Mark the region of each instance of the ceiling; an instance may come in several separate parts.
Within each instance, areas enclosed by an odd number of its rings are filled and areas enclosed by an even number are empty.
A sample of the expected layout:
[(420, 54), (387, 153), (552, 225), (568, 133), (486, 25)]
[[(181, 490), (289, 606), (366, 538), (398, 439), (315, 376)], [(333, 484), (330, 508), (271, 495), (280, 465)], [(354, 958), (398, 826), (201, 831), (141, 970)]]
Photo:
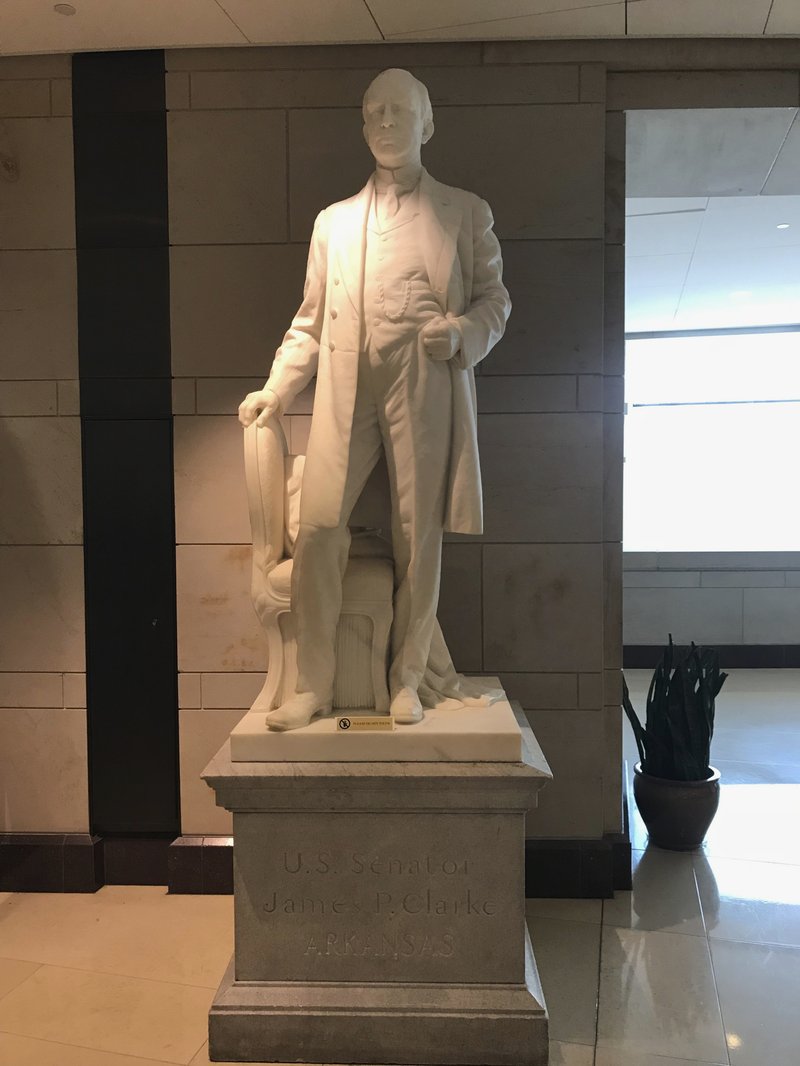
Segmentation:
[(800, 323), (800, 119), (797, 108), (699, 111), (644, 111), (628, 114), (628, 198), (626, 206), (626, 329), (631, 332), (793, 323)]
[(598, 37), (721, 36), (800, 36), (800, 2), (796, 0), (492, 0), (491, 6), (484, 0), (74, 0), (70, 3), (54, 3), (50, 0), (2, 0), (0, 7), (0, 55), (158, 47), (185, 47), (432, 40), (436, 41)]

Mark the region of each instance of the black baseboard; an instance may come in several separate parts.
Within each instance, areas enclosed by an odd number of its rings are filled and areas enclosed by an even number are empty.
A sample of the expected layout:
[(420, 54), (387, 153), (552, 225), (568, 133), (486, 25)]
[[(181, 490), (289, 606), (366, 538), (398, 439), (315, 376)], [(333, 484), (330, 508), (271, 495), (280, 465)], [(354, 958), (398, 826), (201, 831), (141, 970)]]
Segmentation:
[(233, 846), (232, 837), (218, 836), (181, 836), (174, 840), (169, 850), (168, 881), (168, 893), (203, 894), (233, 894)]
[[(721, 669), (755, 669), (800, 668), (800, 645), (724, 645), (714, 644), (713, 647), (719, 652)], [(653, 670), (663, 655), (663, 645), (625, 645), (623, 652), (623, 668)]]
[(105, 884), (126, 885), (166, 885), (168, 881), (168, 859), (170, 846), (175, 836), (171, 834), (167, 835), (154, 835), (104, 836), (102, 840), (104, 858)]
[(173, 836), (102, 837), (86, 834), (9, 833), (0, 835), (0, 891), (95, 892), (105, 884), (142, 885), (167, 885), (168, 852)]
[(525, 848), (525, 898), (612, 898), (615, 890), (629, 889), (631, 882), (631, 844), (624, 834), (607, 834), (601, 839), (551, 839), (527, 840)]
[(105, 883), (102, 842), (99, 837), (86, 834), (15, 833), (0, 835), (0, 891), (13, 892), (70, 892), (93, 893)]

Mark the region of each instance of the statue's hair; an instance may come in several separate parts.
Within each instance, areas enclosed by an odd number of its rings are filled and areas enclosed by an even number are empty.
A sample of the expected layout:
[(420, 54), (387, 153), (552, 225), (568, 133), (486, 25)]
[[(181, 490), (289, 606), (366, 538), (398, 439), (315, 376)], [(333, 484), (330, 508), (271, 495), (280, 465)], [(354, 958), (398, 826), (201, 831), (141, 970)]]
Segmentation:
[(433, 112), (427, 87), (408, 71), (401, 68), (388, 68), (375, 77), (365, 92), (362, 105), (362, 114), (366, 121), (366, 101), (373, 86), (385, 76), (391, 74), (401, 74), (409, 79), (417, 96), (424, 126), (433, 126)]

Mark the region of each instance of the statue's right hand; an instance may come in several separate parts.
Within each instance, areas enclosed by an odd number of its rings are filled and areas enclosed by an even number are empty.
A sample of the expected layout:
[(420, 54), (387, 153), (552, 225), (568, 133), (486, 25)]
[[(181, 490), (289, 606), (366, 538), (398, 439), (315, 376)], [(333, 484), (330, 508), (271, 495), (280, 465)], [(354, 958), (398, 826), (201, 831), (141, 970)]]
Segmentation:
[(270, 389), (264, 389), (255, 392), (249, 393), (239, 407), (238, 412), (239, 421), (245, 428), (255, 420), (260, 428), (265, 426), (269, 418), (279, 411), (279, 399)]

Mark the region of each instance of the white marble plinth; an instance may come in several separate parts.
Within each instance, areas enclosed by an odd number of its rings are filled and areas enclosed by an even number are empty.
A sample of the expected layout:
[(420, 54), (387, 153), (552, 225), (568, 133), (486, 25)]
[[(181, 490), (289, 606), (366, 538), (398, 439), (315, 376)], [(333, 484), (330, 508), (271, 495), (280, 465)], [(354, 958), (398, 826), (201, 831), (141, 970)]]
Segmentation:
[[(550, 772), (522, 712), (506, 704), (517, 734), (517, 759), (348, 761), (335, 755), (324, 761), (234, 761), (227, 742), (203, 774), (220, 804), (233, 812), (234, 845), (235, 947), (233, 962), (215, 997), (209, 1020), (210, 1057), (216, 1061), (439, 1064), (443, 1066), (544, 1066), (547, 1062), (547, 1017), (524, 916), (524, 824)], [(393, 740), (365, 733), (367, 740)]]
[[(397, 726), (393, 731), (377, 733), (337, 730), (336, 717), (317, 719), (302, 729), (286, 732), (271, 732), (266, 726), (264, 712), (249, 711), (231, 732), (231, 758), (236, 762), (315, 762), (319, 761), (358, 762), (402, 761), (407, 762), (516, 762), (522, 757), (521, 732), (510, 703), (504, 698), (486, 706), (465, 706), (443, 707), (427, 710), (423, 722), (409, 726)], [(486, 687), (502, 691), (498, 678), (486, 678)], [(354, 716), (364, 716), (365, 711), (352, 711)], [(338, 710), (336, 716), (347, 715), (346, 711)]]

